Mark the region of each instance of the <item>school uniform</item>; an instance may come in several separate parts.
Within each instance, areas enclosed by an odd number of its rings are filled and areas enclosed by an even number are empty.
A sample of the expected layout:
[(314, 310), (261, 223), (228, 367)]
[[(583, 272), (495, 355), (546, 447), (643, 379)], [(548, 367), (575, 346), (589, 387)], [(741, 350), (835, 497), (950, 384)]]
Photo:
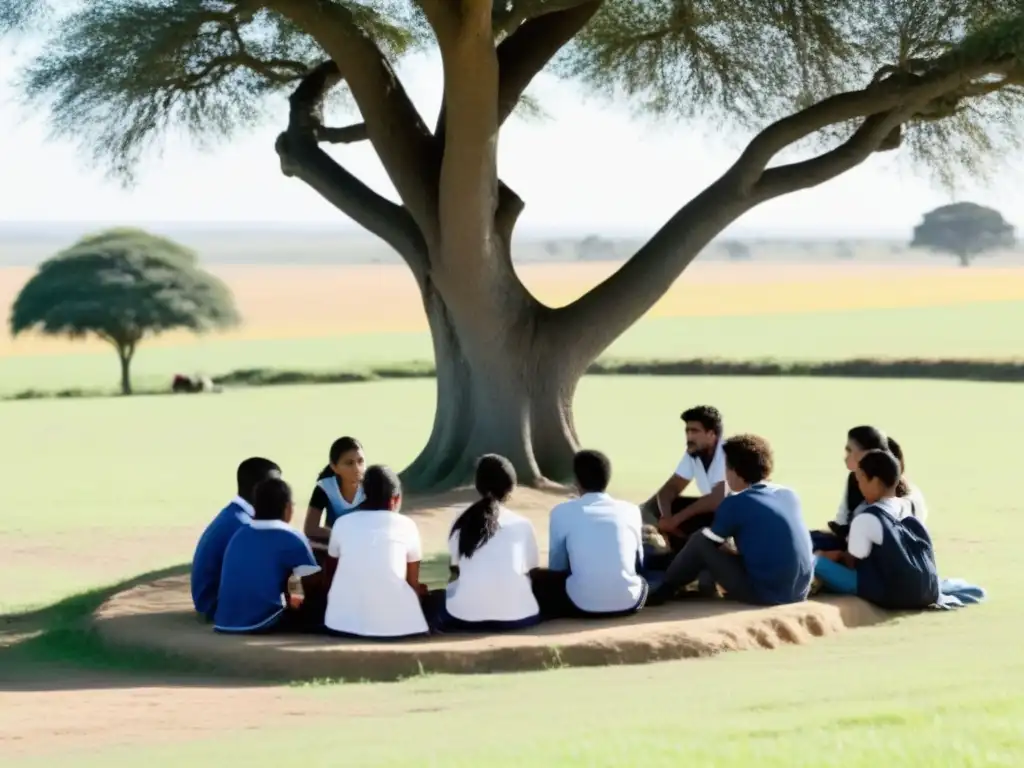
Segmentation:
[(425, 635), (429, 632), (419, 596), (406, 579), (408, 563), (422, 561), (422, 547), (419, 532), (412, 519), (392, 511), (362, 510), (337, 518), (328, 545), (328, 555), (339, 561), (328, 593), (325, 626), (332, 634), (374, 639), (393, 639)]
[(237, 531), (252, 520), (254, 512), (251, 503), (237, 495), (218, 514), (205, 529), (198, 542), (193, 556), (190, 581), (192, 601), (196, 611), (208, 619), (212, 621), (216, 606), (224, 555), (230, 541)]
[(857, 560), (855, 569), (818, 557), (815, 566), (815, 572), (829, 591), (856, 595), (880, 607), (892, 609), (920, 609), (936, 602), (939, 597), (939, 581), (932, 542), (926, 528), (911, 512), (912, 505), (908, 498), (889, 498), (867, 506), (852, 518), (848, 543), (848, 553)]
[(538, 573), (534, 581), (534, 589), (544, 615), (553, 618), (559, 615), (608, 617), (629, 615), (642, 609), (647, 599), (648, 584), (640, 574), (644, 559), (641, 513), (635, 504), (614, 499), (608, 493), (588, 493), (579, 498), (559, 504), (552, 511), (549, 522), (549, 569)]
[(320, 510), (326, 515), (325, 527), (332, 528), (338, 519), (358, 509), (365, 500), (365, 496), (362, 486), (358, 487), (351, 502), (347, 501), (341, 493), (337, 475), (329, 468), (321, 473), (309, 501), (309, 507)]
[(493, 632), (511, 630), (535, 624), (540, 621), (540, 608), (532, 590), (530, 572), (539, 567), (539, 552), (534, 527), (528, 519), (501, 507), (498, 514), (498, 528), (494, 535), (467, 558), (459, 553), (460, 531), (455, 531), (449, 538), (450, 565), (459, 569), (459, 577), (448, 585), (440, 624), (445, 630), (457, 629)]
[(293, 630), (291, 613), (285, 598), (286, 587), (289, 577), (304, 578), (321, 571), (306, 537), (282, 520), (253, 520), (234, 535), (225, 552), (214, 622), (214, 631), (238, 634), (263, 633), (281, 629)]
[[(817, 551), (842, 550), (846, 549), (846, 539), (849, 534), (849, 527), (853, 519), (867, 508), (868, 504), (862, 501), (851, 510), (848, 502), (849, 490), (843, 494), (838, 507), (835, 519), (829, 523), (829, 531), (811, 531), (812, 547)], [(901, 519), (906, 516), (913, 516), (922, 523), (926, 523), (929, 512), (925, 498), (918, 487), (908, 482), (908, 493), (903, 499), (910, 503), (892, 507)], [(852, 474), (847, 483), (855, 483)]]
[[(813, 559), (808, 530), (803, 520), (800, 499), (790, 488), (771, 483), (757, 483), (724, 499), (717, 510), (713, 525), (690, 539), (682, 551), (673, 560), (655, 597), (656, 602), (670, 599), (679, 589), (695, 580), (706, 570), (716, 584), (723, 588), (730, 599), (757, 605), (776, 605), (800, 602), (808, 597), (813, 576)], [(721, 547), (729, 538), (735, 541), (739, 555), (721, 551)]]

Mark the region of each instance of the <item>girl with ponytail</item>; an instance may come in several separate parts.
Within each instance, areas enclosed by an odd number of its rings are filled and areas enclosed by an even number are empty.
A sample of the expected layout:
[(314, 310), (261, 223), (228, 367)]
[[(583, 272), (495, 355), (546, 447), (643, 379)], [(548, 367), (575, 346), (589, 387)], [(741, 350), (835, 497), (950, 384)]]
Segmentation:
[(505, 457), (489, 454), (480, 458), (477, 464), (475, 482), (480, 498), (458, 516), (452, 527), (449, 540), (452, 580), (446, 591), (444, 609), (439, 620), (440, 628), (445, 631), (462, 630), (478, 632), (502, 631), (533, 625), (539, 621), (539, 607), (533, 594), (530, 573), (539, 567), (539, 553), (535, 531), (529, 520), (508, 510), (505, 505), (517, 485), (514, 466)]

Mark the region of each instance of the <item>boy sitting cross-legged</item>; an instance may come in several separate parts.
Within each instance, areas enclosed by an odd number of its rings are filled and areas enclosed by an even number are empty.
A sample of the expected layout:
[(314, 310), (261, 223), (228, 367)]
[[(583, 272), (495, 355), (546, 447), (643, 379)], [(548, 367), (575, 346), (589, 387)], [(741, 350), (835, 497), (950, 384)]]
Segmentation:
[(305, 580), (321, 571), (305, 536), (290, 526), (293, 509), (291, 489), (282, 479), (272, 478), (257, 485), (254, 495), (254, 518), (248, 525), (239, 529), (229, 544), (225, 553), (214, 623), (215, 631), (226, 633), (254, 633), (318, 631), (323, 623), (322, 601), (305, 600), (299, 603), (288, 598), (288, 581), (293, 576)]

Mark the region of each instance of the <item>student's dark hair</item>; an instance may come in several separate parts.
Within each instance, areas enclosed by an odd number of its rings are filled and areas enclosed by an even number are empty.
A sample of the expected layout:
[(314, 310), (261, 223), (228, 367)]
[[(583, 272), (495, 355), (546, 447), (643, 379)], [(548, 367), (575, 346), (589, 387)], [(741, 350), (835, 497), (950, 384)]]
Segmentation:
[(481, 497), (458, 517), (452, 527), (450, 535), (459, 532), (459, 555), (464, 558), (469, 558), (481, 547), (496, 534), (498, 527), (498, 517), (501, 503), (507, 500), (516, 486), (517, 479), (514, 467), (507, 458), (494, 454), (486, 454), (477, 461), (475, 480), (475, 486)]
[(259, 483), (254, 489), (254, 520), (283, 520), (288, 505), (292, 500), (292, 494), (290, 486), (283, 480), (274, 476)]
[(901, 478), (901, 470), (899, 461), (893, 454), (886, 450), (875, 449), (866, 452), (859, 462), (859, 469), (870, 479), (878, 478), (887, 488), (893, 488), (897, 486)]
[(241, 462), (238, 466), (236, 472), (236, 487), (238, 496), (252, 503), (255, 486), (276, 474), (280, 474), (281, 469), (274, 461), (261, 457), (251, 457)]
[(592, 493), (603, 493), (608, 487), (611, 477), (611, 463), (607, 456), (597, 450), (583, 450), (576, 453), (573, 460), (573, 468), (575, 479), (581, 491)]
[(368, 467), (363, 479), (363, 488), (365, 500), (360, 509), (371, 510), (384, 510), (388, 509), (391, 499), (401, 494), (401, 484), (397, 475), (390, 467), (383, 465), (375, 465)]
[(871, 426), (858, 426), (849, 430), (847, 436), (849, 441), (856, 443), (863, 451), (878, 450), (889, 450), (888, 439), (883, 431)]
[(771, 476), (774, 466), (774, 462), (772, 450), (767, 440), (756, 435), (748, 434), (742, 434), (729, 438), (721, 445), (727, 465), (747, 483), (754, 484), (764, 481)]
[(722, 416), (718, 409), (712, 406), (702, 405), (689, 408), (681, 414), (681, 420), (685, 422), (697, 422), (701, 424), (705, 430), (712, 431), (720, 437), (723, 433), (723, 421)]
[[(905, 498), (909, 493), (909, 486), (902, 474), (905, 470), (905, 463), (902, 448), (896, 440), (886, 435), (883, 431), (871, 426), (859, 426), (848, 430), (848, 439), (867, 451), (879, 450), (890, 453), (897, 461), (901, 469), (901, 474), (896, 487), (896, 496)], [(847, 509), (852, 511), (864, 501), (853, 472), (848, 475), (846, 498)]]
[(348, 436), (344, 436), (335, 440), (331, 445), (329, 451), (329, 462), (323, 469), (318, 476), (318, 480), (331, 477), (335, 474), (331, 466), (338, 462), (343, 455), (352, 451), (359, 450), (363, 450), (363, 446), (356, 438)]

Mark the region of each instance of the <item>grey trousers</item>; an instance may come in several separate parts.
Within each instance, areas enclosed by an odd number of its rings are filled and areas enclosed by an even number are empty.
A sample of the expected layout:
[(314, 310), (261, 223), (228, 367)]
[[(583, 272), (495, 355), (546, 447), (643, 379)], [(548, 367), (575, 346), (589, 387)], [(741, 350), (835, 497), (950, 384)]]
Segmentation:
[(759, 604), (751, 585), (742, 560), (739, 556), (721, 550), (720, 545), (710, 539), (701, 532), (690, 536), (683, 548), (673, 559), (666, 572), (658, 592), (667, 597), (696, 580), (703, 571), (709, 572), (715, 583), (724, 589), (729, 599), (752, 604)]

